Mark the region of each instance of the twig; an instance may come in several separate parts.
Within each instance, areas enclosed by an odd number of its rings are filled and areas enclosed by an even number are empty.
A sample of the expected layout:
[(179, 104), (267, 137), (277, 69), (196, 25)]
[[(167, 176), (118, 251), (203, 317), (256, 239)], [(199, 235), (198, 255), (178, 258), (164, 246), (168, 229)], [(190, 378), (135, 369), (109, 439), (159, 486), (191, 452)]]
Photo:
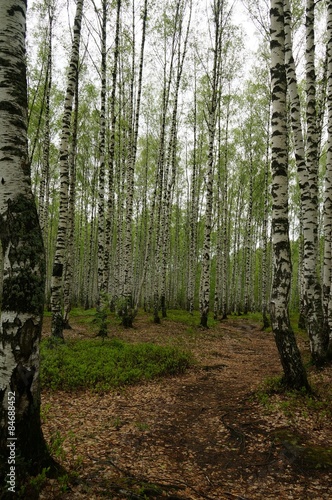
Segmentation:
[(225, 492), (226, 495), (230, 497), (235, 498), (237, 500), (249, 500), (248, 498), (233, 494), (229, 492)]

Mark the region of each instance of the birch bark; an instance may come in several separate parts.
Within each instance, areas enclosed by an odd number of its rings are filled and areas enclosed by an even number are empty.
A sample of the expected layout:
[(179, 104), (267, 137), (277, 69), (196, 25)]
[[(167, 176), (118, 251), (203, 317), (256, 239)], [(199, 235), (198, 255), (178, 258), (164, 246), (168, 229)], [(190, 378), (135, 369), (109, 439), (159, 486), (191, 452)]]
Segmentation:
[(101, 81), (100, 106), (100, 125), (99, 148), (99, 171), (98, 194), (98, 300), (97, 307), (100, 312), (107, 304), (106, 298), (107, 290), (105, 262), (105, 161), (106, 127), (106, 67), (107, 19), (107, 0), (103, 0), (102, 5), (101, 32), (101, 65), (100, 69)]
[(209, 139), (207, 168), (206, 173), (206, 205), (205, 214), (204, 237), (202, 260), (202, 266), (200, 286), (200, 325), (206, 328), (208, 325), (208, 317), (210, 305), (210, 261), (212, 220), (213, 200), (213, 187), (215, 146), (216, 124), (217, 113), (220, 96), (219, 86), (220, 80), (221, 53), (222, 31), (222, 24), (224, 3), (223, 0), (219, 0), (213, 3), (214, 40), (213, 49), (213, 65), (211, 78), (210, 99), (207, 112), (208, 116), (208, 135)]
[(306, 7), (306, 117), (307, 127), (306, 156), (308, 191), (307, 190), (308, 200), (303, 211), (303, 225), (304, 243), (303, 266), (304, 288), (303, 299), (307, 330), (309, 336), (312, 358), (315, 364), (319, 364), (325, 359), (327, 344), (323, 327), (323, 315), (321, 297), (321, 288), (317, 273), (318, 269), (318, 176), (319, 154), (319, 143), (316, 90), (314, 14), (315, 4), (314, 0), (307, 0)]
[(129, 118), (131, 124), (130, 131), (130, 148), (128, 165), (127, 170), (127, 182), (126, 205), (125, 219), (126, 225), (125, 234), (124, 257), (124, 273), (123, 294), (125, 302), (122, 312), (122, 322), (125, 327), (132, 327), (134, 318), (136, 314), (136, 310), (134, 306), (134, 300), (133, 293), (134, 289), (133, 278), (132, 226), (134, 190), (134, 178), (137, 150), (138, 133), (139, 125), (143, 74), (144, 54), (146, 35), (147, 13), (147, 0), (145, 0), (144, 4), (142, 20), (142, 38), (140, 52), (138, 84), (136, 99), (136, 105), (134, 108), (134, 88), (135, 58), (134, 49), (133, 47), (132, 70), (131, 97), (131, 115)]
[(285, 37), (284, 32), (284, 0), (271, 0), (271, 38), (270, 42), (271, 54), (272, 115), (271, 119), (272, 139), (272, 155), (271, 159), (272, 177), (272, 240), (274, 263), (274, 271), (271, 298), (271, 324), (284, 373), (284, 381), (286, 386), (299, 389), (303, 387), (309, 388), (306, 374), (290, 323), (289, 314), (289, 297), (292, 269), (289, 236), (288, 203), (288, 160), (286, 114), (286, 80), (284, 52)]
[[(1, 272), (3, 280), (0, 325), (0, 478), (3, 488), (9, 472), (9, 443), (15, 449), (14, 455), (22, 460), (28, 471), (36, 474), (41, 471), (41, 467), (51, 463), (41, 429), (40, 412), (39, 353), (44, 299), (45, 271), (45, 261), (43, 241), (30, 182), (30, 168), (28, 158), (27, 123), (27, 94), (25, 41), (27, 4), (25, 0), (1, 0), (0, 5), (0, 231), (2, 258), (2, 267)], [(17, 469), (16, 482), (8, 495), (19, 491), (19, 477)], [(9, 416), (15, 412), (15, 424), (11, 430)], [(8, 489), (11, 485), (7, 482)]]
[(332, 290), (331, 286), (332, 272), (332, 0), (327, 0), (327, 49), (328, 53), (327, 68), (327, 97), (328, 119), (328, 128), (326, 170), (325, 177), (324, 208), (324, 252), (323, 275), (323, 291), (324, 323), (324, 328), (328, 336), (328, 355), (332, 358)]
[(62, 305), (64, 264), (66, 244), (67, 221), (68, 199), (69, 171), (68, 159), (69, 153), (69, 140), (71, 133), (71, 120), (76, 81), (78, 73), (79, 52), (81, 29), (81, 24), (83, 13), (83, 8), (84, 0), (77, 0), (72, 49), (71, 57), (67, 82), (67, 86), (62, 123), (62, 128), (60, 148), (60, 198), (59, 219), (55, 255), (51, 283), (52, 332), (52, 336), (63, 339), (63, 324)]
[[(314, 4), (313, 0), (308, 0), (306, 6), (306, 125), (307, 131), (305, 144), (303, 133), (303, 126), (301, 122), (301, 107), (292, 48), (291, 15), (289, 0), (285, 0), (284, 12), (285, 16), (285, 60), (288, 90), (290, 98), (292, 128), (293, 132), (297, 170), (300, 188), (301, 204), (301, 226), (303, 230), (303, 240), (300, 283), (301, 297), (300, 311), (304, 318), (309, 337), (312, 357), (315, 363), (321, 363), (326, 353), (327, 341), (323, 326), (323, 314), (320, 283), (318, 277), (318, 189), (319, 141), (316, 90), (314, 20)], [(302, 237), (300, 233), (300, 244)]]

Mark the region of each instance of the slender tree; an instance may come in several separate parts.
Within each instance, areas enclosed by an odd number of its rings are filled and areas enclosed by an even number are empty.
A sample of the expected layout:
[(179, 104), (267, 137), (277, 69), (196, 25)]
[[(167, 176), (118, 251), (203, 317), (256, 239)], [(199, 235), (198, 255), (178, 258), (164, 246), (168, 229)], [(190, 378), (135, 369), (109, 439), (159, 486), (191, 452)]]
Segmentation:
[(286, 118), (286, 78), (284, 52), (285, 41), (284, 28), (284, 0), (271, 0), (271, 39), (270, 43), (271, 51), (272, 116), (271, 120), (272, 138), (272, 157), (271, 161), (272, 175), (272, 238), (274, 262), (274, 272), (271, 297), (271, 322), (274, 335), (284, 373), (284, 381), (287, 386), (299, 389), (303, 387), (309, 389), (306, 373), (289, 319), (289, 297), (292, 269), (289, 236), (288, 203), (288, 156)]
[(314, 29), (315, 17), (315, 0), (307, 0), (306, 5), (306, 124), (307, 131), (306, 148), (306, 159), (308, 188), (307, 189), (308, 201), (303, 212), (303, 230), (304, 238), (303, 271), (304, 286), (303, 301), (304, 311), (311, 349), (311, 354), (314, 362), (319, 365), (326, 357), (327, 341), (323, 326), (323, 316), (321, 296), (321, 287), (318, 275), (318, 206), (319, 202), (318, 187), (319, 142), (317, 107), (315, 59), (315, 33)]
[(155, 226), (155, 251), (153, 285), (153, 311), (155, 323), (160, 323), (159, 311), (161, 303), (160, 291), (160, 287), (162, 279), (162, 257), (164, 236), (166, 227), (165, 212), (170, 163), (167, 160), (167, 131), (168, 113), (170, 105), (171, 92), (174, 76), (174, 68), (176, 61), (178, 32), (178, 28), (181, 23), (181, 0), (177, 0), (174, 6), (174, 12), (172, 19), (166, 12), (166, 5), (164, 8), (164, 14), (162, 20), (161, 28), (163, 33), (163, 86), (162, 91), (158, 158), (156, 172), (155, 191), (154, 200), (150, 214), (149, 239), (146, 250), (151, 246), (153, 233), (153, 226)]
[(146, 38), (147, 10), (147, 0), (145, 0), (142, 15), (142, 35), (139, 64), (139, 70), (136, 100), (136, 106), (134, 106), (134, 91), (135, 59), (135, 43), (133, 48), (132, 63), (132, 75), (130, 96), (131, 108), (130, 124), (129, 150), (130, 148), (127, 170), (127, 182), (126, 205), (125, 215), (126, 221), (125, 237), (124, 256), (124, 271), (123, 294), (125, 302), (122, 312), (122, 324), (127, 327), (132, 327), (134, 318), (136, 314), (136, 310), (134, 306), (134, 299), (133, 295), (134, 287), (132, 270), (133, 266), (132, 235), (133, 202), (134, 198), (134, 177), (136, 161), (141, 99), (144, 57), (144, 51)]
[[(300, 312), (304, 317), (306, 327), (308, 331), (313, 361), (318, 364), (324, 360), (326, 354), (327, 344), (326, 332), (323, 326), (323, 314), (320, 282), (318, 276), (318, 208), (319, 203), (318, 186), (319, 146), (319, 131), (317, 111), (315, 57), (314, 22), (314, 1), (308, 0), (306, 5), (306, 142), (304, 138), (303, 127), (301, 120), (301, 105), (297, 82), (295, 63), (293, 55), (291, 26), (292, 22), (290, 5), (289, 0), (285, 0), (284, 10), (285, 14), (285, 60), (288, 91), (290, 99), (290, 115), (294, 141), (295, 156), (300, 189), (300, 202), (301, 226), (303, 233), (303, 250), (301, 247), (300, 288), (301, 307)], [(300, 234), (300, 245), (302, 242), (302, 234)]]
[(65, 263), (63, 295), (64, 311), (63, 318), (64, 328), (71, 328), (69, 322), (69, 317), (72, 305), (74, 268), (75, 242), (75, 211), (76, 189), (76, 171), (78, 131), (78, 107), (79, 109), (78, 75), (76, 78), (75, 101), (75, 107), (73, 115), (73, 128), (71, 149), (69, 157), (69, 188), (67, 220), (67, 233), (66, 237), (67, 251), (66, 249), (67, 256)]
[(68, 197), (69, 175), (69, 140), (71, 133), (71, 121), (74, 97), (76, 85), (76, 79), (78, 75), (79, 50), (81, 34), (81, 26), (84, 0), (77, 0), (76, 11), (74, 26), (74, 32), (71, 57), (68, 75), (63, 117), (60, 150), (60, 198), (59, 221), (57, 234), (56, 249), (51, 284), (52, 331), (52, 336), (60, 338), (63, 338), (63, 325), (62, 302), (64, 270), (64, 264), (66, 244), (67, 224)]
[(113, 65), (111, 75), (111, 87), (109, 108), (110, 122), (110, 127), (108, 151), (108, 194), (107, 213), (105, 229), (105, 247), (104, 264), (105, 282), (107, 285), (107, 291), (110, 291), (110, 265), (111, 261), (110, 256), (112, 252), (113, 233), (114, 225), (114, 176), (115, 154), (115, 147), (116, 143), (115, 139), (116, 129), (116, 93), (118, 74), (119, 46), (120, 42), (120, 26), (121, 4), (121, 0), (117, 0), (116, 9), (116, 17)]
[(185, 11), (185, 3), (179, 2), (178, 14), (176, 20), (175, 28), (178, 32), (177, 51), (177, 61), (175, 75), (175, 82), (173, 96), (174, 101), (171, 120), (168, 148), (166, 157), (167, 171), (169, 175), (165, 180), (165, 184), (163, 204), (162, 233), (162, 246), (160, 300), (161, 304), (162, 316), (166, 318), (166, 285), (167, 265), (170, 233), (171, 211), (171, 202), (173, 195), (176, 178), (177, 168), (177, 151), (178, 137), (177, 139), (179, 94), (184, 64), (187, 51), (187, 47), (191, 20), (192, 3), (190, 1), (189, 10), (189, 19), (182, 44), (182, 35)]
[(45, 84), (45, 104), (44, 127), (43, 155), (42, 162), (42, 168), (40, 184), (38, 213), (40, 222), (44, 237), (44, 243), (47, 242), (48, 215), (49, 195), (50, 171), (49, 159), (50, 155), (50, 104), (52, 84), (52, 73), (53, 59), (52, 55), (53, 39), (54, 7), (53, 1), (51, 1), (47, 4), (48, 20), (49, 20), (48, 27), (47, 60)]
[(223, 33), (224, 11), (224, 0), (216, 0), (212, 6), (214, 36), (213, 43), (213, 62), (212, 73), (210, 79), (209, 99), (207, 107), (207, 117), (208, 137), (209, 143), (206, 176), (206, 200), (205, 219), (204, 238), (202, 258), (202, 267), (200, 289), (200, 325), (204, 327), (208, 327), (208, 318), (210, 299), (210, 279), (211, 241), (212, 220), (213, 202), (213, 188), (215, 153), (215, 142), (217, 115), (220, 97), (221, 60)]
[(197, 152), (197, 82), (196, 65), (195, 63), (194, 80), (194, 92), (193, 115), (193, 140), (192, 163), (191, 181), (189, 201), (189, 243), (190, 247), (189, 254), (188, 273), (187, 296), (187, 308), (191, 315), (194, 310), (195, 288), (195, 280), (197, 257), (197, 229), (198, 207), (198, 187), (197, 189), (198, 180), (197, 169), (198, 171)]
[(102, 12), (100, 21), (101, 29), (101, 65), (100, 69), (101, 83), (100, 108), (100, 123), (99, 146), (99, 172), (98, 195), (98, 304), (97, 306), (99, 310), (103, 309), (107, 303), (106, 296), (108, 289), (108, 285), (106, 277), (107, 273), (105, 267), (105, 257), (106, 253), (105, 248), (106, 241), (105, 240), (105, 178), (106, 148), (106, 104), (107, 66), (106, 62), (107, 50), (107, 0), (102, 0)]
[(329, 339), (328, 350), (329, 357), (332, 357), (332, 290), (331, 286), (332, 272), (332, 0), (327, 0), (327, 37), (328, 59), (327, 103), (328, 105), (328, 126), (327, 149), (324, 200), (324, 255), (323, 278), (323, 298), (325, 330), (328, 334)]

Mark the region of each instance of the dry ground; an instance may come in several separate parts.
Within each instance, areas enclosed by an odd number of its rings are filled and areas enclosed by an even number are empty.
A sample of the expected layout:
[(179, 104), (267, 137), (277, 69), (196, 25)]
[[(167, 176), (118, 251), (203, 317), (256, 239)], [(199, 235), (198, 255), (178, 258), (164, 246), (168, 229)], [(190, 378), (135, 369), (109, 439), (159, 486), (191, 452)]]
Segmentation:
[[(64, 440), (59, 460), (74, 477), (70, 482), (65, 477), (61, 488), (58, 481), (50, 480), (39, 498), (48, 499), (166, 499), (248, 499), (311, 499), (332, 499), (332, 468), (325, 468), (315, 460), (311, 462), (305, 458), (307, 447), (314, 446), (316, 451), (330, 454), (332, 445), (332, 428), (331, 415), (319, 405), (327, 387), (331, 387), (332, 371), (330, 367), (321, 372), (311, 371), (310, 378), (321, 396), (312, 400), (313, 409), (296, 408), (286, 397), (277, 395), (269, 398), (263, 393), (258, 399), (255, 395), (265, 378), (280, 375), (281, 369), (272, 334), (261, 331), (259, 326), (244, 319), (229, 319), (208, 330), (192, 328), (167, 320), (161, 325), (154, 325), (148, 317), (138, 317), (133, 330), (116, 329), (116, 336), (131, 341), (149, 341), (180, 346), (192, 351), (198, 364), (183, 375), (159, 380), (104, 394), (95, 394), (91, 392), (67, 393), (61, 392), (43, 393), (44, 433), (49, 442), (59, 433)], [(68, 335), (81, 338), (92, 335), (82, 325), (74, 324)], [(306, 341), (300, 340), (301, 350), (307, 350)], [(48, 333), (50, 325), (46, 322), (44, 330)]]

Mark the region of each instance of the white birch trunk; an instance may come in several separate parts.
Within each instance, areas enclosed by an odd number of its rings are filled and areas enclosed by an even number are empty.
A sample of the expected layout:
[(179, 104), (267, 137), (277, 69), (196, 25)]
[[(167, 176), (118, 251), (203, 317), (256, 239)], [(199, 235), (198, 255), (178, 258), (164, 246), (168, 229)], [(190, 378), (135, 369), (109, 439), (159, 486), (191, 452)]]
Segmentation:
[[(0, 226), (2, 274), (3, 279), (0, 324), (0, 477), (2, 488), (12, 487), (7, 494), (16, 497), (20, 489), (18, 463), (14, 465), (14, 485), (8, 484), (9, 464), (9, 450), (20, 462), (20, 467), (27, 467), (28, 472), (37, 474), (47, 462), (49, 455), (42, 435), (40, 415), (39, 350), (44, 300), (45, 270), (45, 261), (43, 241), (34, 200), (31, 190), (27, 135), (27, 93), (25, 40), (26, 18), (26, 0), (2, 0), (0, 4), (0, 204)], [(11, 428), (9, 415), (14, 415), (14, 423)]]
[(328, 356), (332, 357), (332, 289), (331, 285), (332, 275), (332, 0), (327, 0), (327, 51), (328, 49), (327, 88), (328, 120), (328, 128), (327, 151), (325, 181), (324, 204), (324, 251), (323, 274), (323, 296), (324, 318), (324, 327), (326, 332), (328, 332)]
[(195, 76), (194, 107), (194, 118), (193, 131), (194, 137), (191, 181), (189, 223), (189, 235), (190, 247), (189, 254), (188, 277), (187, 307), (190, 314), (193, 315), (195, 292), (195, 279), (197, 259), (197, 230), (198, 208), (197, 172), (198, 168), (197, 161), (197, 101), (196, 78), (196, 73)]
[(65, 262), (64, 285), (64, 315), (63, 320), (64, 328), (70, 329), (69, 320), (70, 311), (72, 306), (73, 280), (74, 272), (75, 250), (74, 242), (75, 234), (75, 211), (76, 189), (76, 164), (77, 146), (78, 124), (78, 108), (79, 104), (78, 91), (78, 79), (77, 77), (75, 95), (75, 107), (73, 123), (73, 129), (71, 151), (69, 163), (69, 192), (68, 207), (67, 236), (66, 240), (67, 244), (67, 257)]
[[(129, 159), (127, 169), (127, 188), (126, 203), (125, 224), (124, 267), (124, 273), (123, 294), (125, 302), (122, 312), (122, 322), (125, 327), (132, 327), (134, 318), (136, 314), (136, 310), (134, 307), (134, 301), (133, 292), (134, 288), (133, 279), (133, 267), (132, 234), (133, 203), (134, 193), (134, 178), (137, 150), (138, 133), (139, 125), (142, 84), (143, 73), (144, 53), (146, 34), (147, 12), (147, 0), (145, 0), (143, 12), (142, 39), (140, 53), (138, 83), (135, 112), (134, 111), (134, 85), (135, 63), (135, 43), (133, 47), (132, 72), (131, 93), (131, 115), (129, 118), (131, 123), (130, 132), (130, 146)], [(133, 38), (135, 28), (133, 25)]]
[(68, 199), (69, 171), (68, 161), (69, 151), (69, 140), (71, 133), (71, 121), (73, 102), (75, 91), (75, 85), (78, 72), (80, 38), (83, 9), (84, 0), (77, 0), (72, 49), (71, 57), (67, 82), (67, 87), (65, 99), (60, 148), (60, 197), (59, 220), (58, 226), (56, 248), (51, 284), (52, 331), (52, 336), (60, 338), (63, 338), (63, 324), (62, 305), (64, 264), (66, 244), (67, 221)]
[(114, 210), (115, 206), (114, 193), (114, 176), (115, 152), (116, 113), (115, 111), (116, 97), (116, 91), (118, 72), (119, 48), (120, 17), (121, 9), (121, 0), (117, 0), (115, 37), (114, 44), (114, 56), (111, 81), (112, 83), (110, 101), (110, 107), (109, 111), (110, 115), (110, 134), (108, 150), (108, 195), (107, 212), (105, 232), (105, 248), (104, 263), (105, 283), (107, 283), (107, 291), (111, 292), (110, 273), (110, 269), (113, 239), (112, 235), (114, 224)]
[(271, 160), (272, 176), (272, 239), (274, 262), (274, 271), (271, 298), (271, 323), (284, 373), (284, 379), (285, 385), (294, 388), (308, 387), (307, 377), (290, 323), (288, 308), (292, 269), (289, 236), (288, 203), (288, 161), (286, 115), (286, 78), (284, 58), (284, 17), (283, 0), (271, 0), (271, 73), (272, 95), (272, 117), (271, 121), (272, 137), (272, 156)]
[[(99, 169), (98, 192), (98, 276), (98, 297), (97, 308), (99, 312), (106, 308), (108, 303), (107, 297), (108, 285), (106, 278), (107, 274), (105, 266), (106, 245), (105, 216), (105, 162), (106, 140), (106, 73), (107, 67), (106, 62), (107, 48), (106, 50), (107, 34), (107, 0), (103, 0), (102, 5), (101, 34), (101, 66), (100, 70), (101, 80), (100, 109), (100, 122), (99, 145)], [(99, 335), (105, 335), (107, 331), (106, 324), (103, 319), (100, 329)]]
[(185, 12), (185, 5), (179, 1), (177, 7), (174, 30), (175, 33), (178, 32), (178, 49), (175, 87), (173, 96), (174, 102), (172, 114), (170, 134), (166, 163), (167, 167), (166, 171), (168, 172), (170, 166), (170, 172), (169, 179), (165, 176), (164, 204), (163, 211), (164, 216), (162, 226), (163, 233), (162, 240), (161, 284), (160, 293), (162, 317), (166, 317), (166, 276), (169, 253), (170, 220), (171, 218), (171, 202), (173, 195), (176, 178), (177, 167), (176, 162), (177, 142), (177, 131), (178, 107), (180, 87), (184, 63), (187, 51), (187, 47), (191, 18), (191, 3), (190, 6), (189, 18), (183, 45), (183, 49), (181, 44), (182, 32), (182, 28)]
[(312, 359), (317, 365), (325, 359), (327, 343), (324, 337), (321, 295), (321, 288), (317, 273), (318, 267), (318, 189), (319, 139), (316, 107), (317, 103), (316, 96), (315, 47), (314, 28), (314, 0), (307, 0), (306, 7), (306, 105), (307, 131), (306, 158), (308, 177), (308, 201), (303, 211), (304, 255), (303, 267), (304, 279), (304, 292), (303, 297), (306, 322), (310, 343)]

